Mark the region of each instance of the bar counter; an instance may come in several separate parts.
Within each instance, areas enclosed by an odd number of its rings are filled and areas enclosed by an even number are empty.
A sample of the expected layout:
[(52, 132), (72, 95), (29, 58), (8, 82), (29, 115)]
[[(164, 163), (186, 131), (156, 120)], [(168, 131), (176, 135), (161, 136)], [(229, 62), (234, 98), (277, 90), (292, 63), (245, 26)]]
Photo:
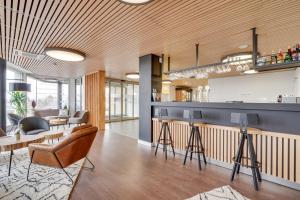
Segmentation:
[(267, 131), (277, 132), (291, 134), (300, 135), (300, 104), (264, 103), (208, 103), (186, 102), (151, 102), (152, 110), (161, 107), (168, 108), (168, 110), (170, 117), (176, 119), (180, 120), (182, 117), (183, 110), (188, 109), (198, 109), (202, 111), (203, 121), (206, 123), (215, 125), (232, 126), (230, 122), (230, 112), (240, 112), (257, 113), (259, 117), (259, 124), (253, 128), (258, 128), (262, 130)]
[[(237, 112), (257, 113), (259, 117), (259, 125), (253, 127), (262, 131), (253, 137), (253, 141), (257, 159), (262, 164), (260, 169), (263, 179), (267, 180), (300, 190), (300, 104), (245, 103), (207, 103), (185, 102), (151, 102), (151, 120), (152, 118), (151, 128), (152, 142), (155, 144), (158, 139), (161, 123), (154, 114), (155, 108), (168, 108), (169, 117), (174, 120), (170, 124), (171, 135), (174, 141), (174, 145), (176, 153), (183, 153), (188, 142), (189, 132), (190, 131), (188, 123), (184, 122), (182, 115), (184, 109), (193, 109), (202, 111), (204, 125), (199, 125), (205, 150), (205, 154), (209, 162), (229, 168), (233, 165), (232, 159), (236, 152), (240, 137), (239, 128), (233, 126), (230, 122), (230, 112)], [(249, 152), (244, 150), (247, 154)]]

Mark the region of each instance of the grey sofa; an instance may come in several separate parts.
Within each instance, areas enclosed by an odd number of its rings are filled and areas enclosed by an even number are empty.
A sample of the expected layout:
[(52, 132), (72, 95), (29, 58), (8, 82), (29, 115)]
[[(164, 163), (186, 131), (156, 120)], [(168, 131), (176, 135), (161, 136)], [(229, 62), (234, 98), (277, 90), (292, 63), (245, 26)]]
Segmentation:
[(28, 135), (35, 135), (42, 132), (49, 131), (50, 129), (50, 127), (48, 121), (42, 118), (36, 117), (28, 117), (21, 119), (19, 122), (19, 128), (21, 123), (23, 126), (24, 127), (20, 128), (21, 134)]
[(88, 121), (88, 111), (78, 111), (72, 116), (74, 117), (69, 118), (68, 125), (69, 123), (69, 128), (70, 126), (70, 124), (77, 124), (77, 125), (85, 123), (85, 125)]
[(43, 118), (48, 121), (52, 119), (60, 118), (64, 119), (68, 119), (69, 117), (69, 115), (68, 110), (56, 109), (44, 109), (42, 110), (35, 110), (33, 113), (34, 116), (36, 117)]

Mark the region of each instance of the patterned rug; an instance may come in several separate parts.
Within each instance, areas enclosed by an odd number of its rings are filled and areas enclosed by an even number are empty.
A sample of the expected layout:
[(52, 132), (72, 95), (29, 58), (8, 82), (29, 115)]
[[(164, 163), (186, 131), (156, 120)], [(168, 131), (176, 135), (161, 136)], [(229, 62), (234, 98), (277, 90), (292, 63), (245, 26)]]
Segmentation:
[[(33, 164), (30, 169), (30, 182), (26, 180), (28, 166), (30, 161), (27, 148), (24, 149), (16, 150), (13, 156), (11, 172), (11, 176), (8, 177), (8, 173), (9, 153), (1, 153), (0, 158), (0, 199), (3, 200), (27, 199), (30, 200), (58, 200), (56, 199), (63, 200), (68, 199), (74, 185), (72, 185), (67, 176), (61, 169), (57, 169)], [(65, 169), (72, 178), (75, 183), (83, 163), (83, 160), (81, 160), (76, 163)]]
[(199, 194), (191, 198), (187, 199), (188, 200), (223, 200), (221, 199), (228, 200), (250, 200), (239, 193), (233, 189), (229, 186), (223, 186), (210, 191)]

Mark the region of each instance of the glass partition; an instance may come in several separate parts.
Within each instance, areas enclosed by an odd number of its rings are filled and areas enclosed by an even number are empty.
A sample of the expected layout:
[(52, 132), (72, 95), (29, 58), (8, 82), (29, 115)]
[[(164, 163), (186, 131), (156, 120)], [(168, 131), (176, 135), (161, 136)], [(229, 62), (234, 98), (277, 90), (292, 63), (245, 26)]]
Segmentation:
[(110, 87), (110, 120), (113, 121), (117, 121), (122, 119), (122, 87), (121, 83), (111, 82)]
[(113, 80), (108, 80), (106, 83), (105, 89), (106, 101), (105, 106), (106, 104), (105, 113), (105, 118), (107, 122), (124, 120), (135, 119), (139, 117), (139, 111), (138, 106), (139, 106), (138, 102), (139, 100), (138, 96), (139, 92), (139, 87), (137, 83), (123, 81)]

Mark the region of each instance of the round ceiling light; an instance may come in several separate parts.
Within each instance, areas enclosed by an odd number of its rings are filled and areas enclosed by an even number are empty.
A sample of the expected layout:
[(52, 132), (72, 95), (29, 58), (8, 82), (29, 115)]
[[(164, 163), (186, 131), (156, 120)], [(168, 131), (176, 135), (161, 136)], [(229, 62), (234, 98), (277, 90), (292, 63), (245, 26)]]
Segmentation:
[(248, 48), (249, 45), (247, 44), (241, 44), (239, 47), (239, 49), (244, 49)]
[(135, 72), (131, 73), (127, 73), (126, 76), (127, 78), (132, 79), (139, 79), (139, 73)]
[(72, 49), (67, 48), (53, 47), (48, 47), (44, 49), (46, 54), (47, 55), (51, 57), (59, 60), (75, 62), (82, 61), (86, 58), (85, 54), (79, 51)]
[(154, 0), (119, 0), (120, 2), (125, 3), (131, 5), (141, 5), (149, 3)]

